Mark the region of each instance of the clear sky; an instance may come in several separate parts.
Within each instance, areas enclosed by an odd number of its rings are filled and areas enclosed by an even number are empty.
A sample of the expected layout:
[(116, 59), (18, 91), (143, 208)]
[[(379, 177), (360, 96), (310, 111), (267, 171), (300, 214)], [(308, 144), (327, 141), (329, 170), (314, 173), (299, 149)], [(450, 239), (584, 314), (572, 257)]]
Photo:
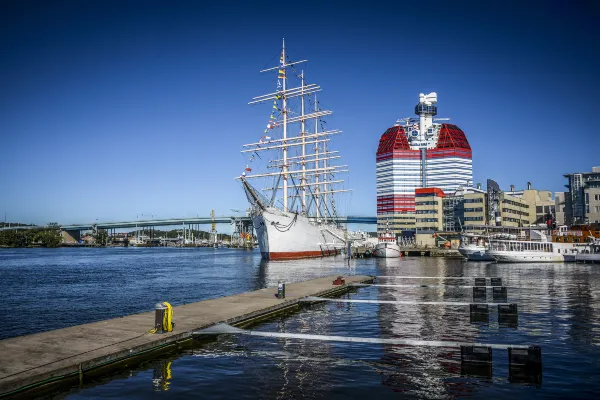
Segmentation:
[(243, 190), (235, 180), (247, 163), (238, 150), (261, 136), (269, 109), (246, 105), (251, 98), (272, 89), (272, 79), (257, 72), (276, 63), (283, 37), (291, 59), (309, 59), (305, 67), (309, 81), (322, 85), (321, 105), (334, 111), (327, 128), (344, 130), (333, 142), (350, 168), (349, 184), (355, 191), (342, 203), (345, 214), (376, 215), (375, 155), (380, 135), (399, 118), (413, 115), (419, 92), (438, 92), (438, 117), (447, 117), (464, 130), (473, 149), (474, 183), (495, 179), (505, 190), (511, 184), (523, 189), (530, 180), (535, 188), (556, 191), (564, 190), (563, 172), (590, 171), (593, 165), (600, 165), (600, 133), (594, 119), (598, 111), (600, 56), (599, 4), (594, 1), (456, 1), (366, 2), (352, 6), (350, 2), (219, 2), (210, 4), (196, 1), (42, 1), (4, 0), (0, 4), (0, 214), (6, 212), (9, 221), (74, 223), (98, 220), (132, 220), (142, 214), (156, 218), (208, 216), (212, 208), (220, 216), (247, 207)]

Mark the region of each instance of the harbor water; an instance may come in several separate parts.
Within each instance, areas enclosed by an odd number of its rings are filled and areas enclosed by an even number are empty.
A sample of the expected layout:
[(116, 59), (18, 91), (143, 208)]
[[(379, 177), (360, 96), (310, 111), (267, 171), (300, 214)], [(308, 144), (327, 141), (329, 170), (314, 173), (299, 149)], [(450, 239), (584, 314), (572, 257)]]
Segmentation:
[[(342, 399), (351, 398), (444, 398), (466, 397), (487, 398), (597, 398), (600, 386), (600, 268), (578, 264), (500, 264), (439, 258), (359, 259), (348, 262), (342, 257), (282, 262), (261, 262), (259, 252), (233, 249), (191, 248), (89, 248), (81, 249), (0, 249), (0, 300), (5, 310), (0, 314), (1, 339), (152, 310), (155, 303), (165, 300), (177, 305), (273, 286), (280, 280), (295, 282), (323, 276), (359, 274), (386, 276), (377, 282), (398, 285), (355, 288), (344, 299), (401, 300), (416, 304), (318, 303), (291, 315), (276, 318), (251, 328), (263, 331), (359, 337), (540, 345), (543, 353), (543, 370), (541, 382), (509, 380), (508, 351), (494, 349), (491, 375), (462, 371), (458, 347), (417, 347), (383, 344), (310, 341), (306, 340), (223, 335), (206, 344), (161, 357), (71, 390), (58, 392), (50, 397), (73, 399), (121, 398), (136, 399), (161, 398), (312, 398)], [(489, 322), (471, 322), (467, 306), (425, 305), (420, 302), (472, 302), (472, 295), (470, 279), (410, 279), (404, 277), (501, 277), (508, 290), (508, 302), (518, 304), (518, 321), (508, 324), (498, 323), (497, 312), (491, 308)]]

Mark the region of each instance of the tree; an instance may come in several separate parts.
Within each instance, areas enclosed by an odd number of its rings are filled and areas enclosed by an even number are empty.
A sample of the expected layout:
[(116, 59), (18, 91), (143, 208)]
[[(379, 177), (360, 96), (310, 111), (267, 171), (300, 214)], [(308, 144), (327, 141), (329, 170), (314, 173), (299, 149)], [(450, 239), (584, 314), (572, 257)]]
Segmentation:
[(96, 240), (96, 244), (103, 246), (106, 246), (108, 239), (108, 235), (107, 231), (103, 229), (98, 229), (100, 230), (97, 230), (94, 236), (95, 240)]

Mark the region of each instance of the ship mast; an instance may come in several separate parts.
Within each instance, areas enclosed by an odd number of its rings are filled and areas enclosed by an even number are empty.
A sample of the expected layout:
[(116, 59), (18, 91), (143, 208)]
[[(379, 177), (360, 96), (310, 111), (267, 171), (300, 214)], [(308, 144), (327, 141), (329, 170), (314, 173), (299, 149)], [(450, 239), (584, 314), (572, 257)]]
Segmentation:
[[(302, 194), (301, 201), (302, 207), (302, 211), (305, 215), (306, 211), (306, 160), (305, 131), (305, 121), (304, 117), (305, 113), (305, 97), (303, 94), (301, 97), (301, 110), (302, 120), (301, 124), (302, 146), (302, 156), (301, 161), (302, 169), (301, 188)], [(304, 71), (302, 71), (302, 78), (301, 83), (302, 91), (304, 91)]]
[(282, 169), (283, 177), (283, 211), (286, 212), (288, 211), (288, 180), (287, 173), (288, 169), (287, 162), (287, 147), (285, 147), (287, 136), (287, 111), (286, 107), (287, 103), (286, 88), (286, 83), (287, 77), (285, 73), (285, 41), (286, 40), (282, 39), (282, 50), (281, 61), (280, 65), (284, 72), (282, 86), (283, 91), (282, 98), (283, 127), (283, 145), (284, 143), (283, 152), (283, 165)]
[[(271, 188), (262, 189), (269, 191), (283, 191), (283, 212), (289, 211), (289, 199), (300, 198), (303, 213), (318, 220), (326, 214), (326, 203), (330, 198), (329, 194), (351, 191), (349, 190), (334, 190), (333, 185), (344, 181), (329, 179), (329, 174), (348, 172), (347, 165), (333, 165), (328, 160), (340, 158), (337, 151), (329, 151), (326, 142), (330, 140), (328, 136), (339, 134), (340, 130), (319, 131), (320, 118), (331, 115), (332, 111), (319, 109), (316, 93), (322, 90), (317, 84), (305, 84), (304, 70), (298, 77), (301, 81), (301, 86), (288, 88), (287, 69), (308, 60), (287, 61), (286, 56), (285, 43), (283, 39), (279, 63), (274, 67), (261, 70), (260, 72), (278, 71), (278, 84), (277, 91), (255, 97), (248, 103), (250, 105), (273, 101), (273, 109), (278, 109), (277, 102), (281, 101), (281, 120), (270, 122), (267, 128), (272, 130), (274, 126), (282, 128), (282, 135), (280, 139), (264, 136), (257, 142), (242, 145), (241, 153), (253, 153), (251, 159), (260, 152), (281, 150), (281, 158), (271, 159), (265, 167), (279, 169), (279, 172), (254, 174), (250, 175), (245, 173), (234, 179), (242, 179), (245, 190), (251, 189), (246, 179), (270, 177), (283, 177), (283, 183), (280, 188), (278, 183)], [(287, 101), (300, 96), (301, 110), (300, 115), (290, 116)], [(271, 202), (261, 198), (258, 192), (250, 191), (249, 200), (253, 203), (260, 203), (259, 208), (265, 209)], [(314, 111), (306, 112), (306, 97), (315, 93)], [(300, 123), (300, 133), (289, 136), (288, 124)], [(288, 177), (293, 179), (299, 177), (299, 182), (293, 182), (296, 192), (300, 189), (303, 193), (291, 194)], [(307, 132), (306, 120), (315, 119), (314, 133)], [(298, 156), (289, 157), (288, 150), (294, 147), (300, 147)], [(313, 214), (310, 200), (314, 199), (315, 209)], [(306, 188), (310, 191), (307, 197)], [(248, 167), (245, 171), (252, 171)], [(309, 188), (314, 186), (314, 191)], [(323, 143), (322, 149), (319, 143)]]
[[(319, 191), (320, 193), (319, 184), (319, 148), (318, 143), (315, 143), (315, 169), (317, 172), (315, 175), (315, 181), (316, 185), (315, 192), (315, 203), (316, 213), (315, 215), (318, 221), (320, 214), (320, 202)], [(315, 134), (319, 133), (318, 132), (318, 123), (319, 117), (315, 117)], [(315, 93), (315, 101), (314, 108), (316, 114), (318, 111), (317, 99), (317, 95)]]

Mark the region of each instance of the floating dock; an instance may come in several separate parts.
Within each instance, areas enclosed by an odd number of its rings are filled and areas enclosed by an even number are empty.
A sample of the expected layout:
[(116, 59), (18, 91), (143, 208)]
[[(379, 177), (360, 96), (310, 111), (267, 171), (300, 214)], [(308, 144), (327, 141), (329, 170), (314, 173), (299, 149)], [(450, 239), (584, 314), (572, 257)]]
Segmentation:
[(148, 312), (45, 332), (7, 339), (0, 341), (0, 352), (2, 359), (0, 366), (0, 398), (17, 395), (26, 395), (31, 390), (52, 389), (55, 385), (71, 383), (82, 384), (86, 377), (106, 374), (127, 364), (132, 364), (181, 347), (192, 340), (192, 332), (220, 323), (238, 326), (243, 326), (287, 312), (299, 307), (302, 299), (308, 296), (330, 297), (342, 294), (351, 289), (353, 284), (372, 282), (373, 276), (347, 276), (344, 285), (333, 285), (336, 275), (303, 282), (285, 284), (285, 299), (275, 298), (277, 288), (270, 288), (173, 307), (175, 327), (173, 332), (158, 334), (147, 333), (155, 326), (155, 311)]

